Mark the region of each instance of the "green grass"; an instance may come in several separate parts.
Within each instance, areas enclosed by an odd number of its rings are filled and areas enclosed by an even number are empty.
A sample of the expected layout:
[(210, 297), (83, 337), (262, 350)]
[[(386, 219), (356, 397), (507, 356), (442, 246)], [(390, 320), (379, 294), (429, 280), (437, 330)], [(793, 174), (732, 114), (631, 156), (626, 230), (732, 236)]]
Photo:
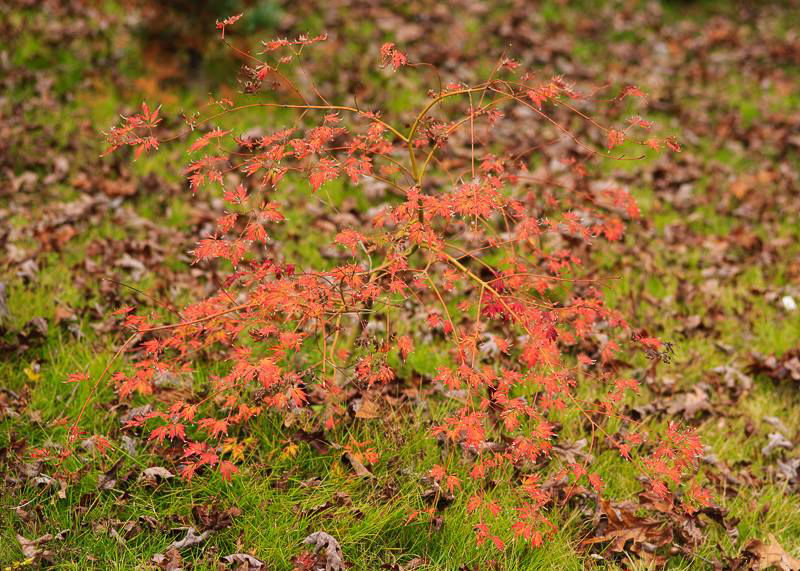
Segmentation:
[[(477, 485), (469, 477), (470, 466), (459, 451), (442, 448), (429, 434), (429, 428), (453, 406), (444, 398), (408, 405), (386, 418), (353, 423), (327, 435), (332, 445), (325, 455), (294, 436), (304, 422), (287, 428), (277, 416), (266, 416), (240, 435), (248, 442), (241, 474), (230, 483), (202, 474), (189, 483), (173, 479), (150, 489), (135, 483), (143, 468), (164, 464), (158, 449), (139, 439), (135, 456), (115, 449), (106, 460), (81, 452), (86, 468), (65, 490), (66, 498), (28, 484), (3, 497), (0, 515), (0, 563), (7, 565), (24, 560), (15, 533), (31, 539), (68, 528), (64, 540), (48, 544), (62, 569), (107, 568), (128, 569), (143, 565), (182, 534), (174, 528), (192, 524), (192, 506), (213, 504), (241, 509), (232, 526), (214, 534), (204, 545), (182, 552), (187, 566), (215, 570), (220, 556), (248, 550), (276, 569), (290, 568), (305, 535), (322, 529), (337, 538), (354, 569), (373, 570), (385, 563), (404, 564), (419, 556), (429, 561), (422, 569), (490, 568), (494, 561), (506, 569), (577, 569), (598, 566), (578, 545), (587, 531), (585, 514), (576, 509), (550, 512), (558, 531), (542, 549), (532, 550), (514, 542), (502, 554), (488, 546), (476, 546), (465, 503)], [(619, 277), (605, 288), (608, 302), (653, 333), (676, 343), (677, 360), (657, 369), (659, 375), (673, 377), (679, 390), (708, 380), (714, 367), (731, 364), (743, 369), (752, 350), (778, 355), (800, 345), (800, 313), (789, 314), (762, 293), (789, 286), (785, 263), (800, 253), (797, 239), (783, 250), (774, 266), (741, 264), (741, 272), (733, 279), (720, 279), (716, 292), (678, 301), (686, 284), (697, 290), (707, 284), (708, 251), (700, 240), (680, 250), (662, 241), (666, 228), (682, 224), (696, 236), (726, 237), (742, 222), (710, 200), (688, 217), (650, 188), (633, 189), (652, 230), (633, 230), (624, 243), (598, 252), (592, 261), (602, 274)], [(80, 338), (53, 320), (57, 305), (84, 311), (103, 301), (99, 283), (83, 289), (64, 272), (83, 260), (92, 240), (143, 237), (108, 218), (69, 241), (63, 251), (39, 256), (40, 271), (34, 283), (24, 283), (9, 272), (9, 332), (13, 333), (34, 317), (47, 317), (51, 327), (42, 345), (0, 361), (0, 386), (26, 398), (26, 408), (0, 419), (0, 449), (24, 439), (32, 446), (63, 440), (64, 430), (53, 422), (78, 413), (92, 389), (86, 385), (64, 385), (65, 376), (80, 369), (98, 376), (123, 338), (94, 331), (91, 313), (79, 317)], [(763, 417), (777, 416), (789, 427), (800, 425), (800, 403), (795, 390), (758, 377), (750, 394), (721, 414), (693, 420), (706, 444), (729, 467), (744, 465), (764, 483), (756, 488), (741, 487), (738, 496), (717, 498), (740, 521), (738, 541), (712, 523), (696, 560), (672, 558), (671, 569), (694, 569), (712, 559), (735, 555), (748, 540), (774, 533), (789, 552), (800, 550), (800, 499), (783, 484), (771, 481), (767, 469), (775, 461), (760, 454), (770, 428)], [(58, 109), (32, 110), (24, 119), (34, 124), (54, 124), (52, 144), (67, 151), (82, 118), (99, 130), (111, 125), (120, 109), (137, 107), (142, 93), (80, 83), (87, 64), (67, 48), (46, 45), (33, 33), (24, 35), (13, 53), (14, 64), (35, 69), (55, 67), (57, 95), (72, 94)], [(332, 263), (320, 252), (321, 234), (312, 228), (308, 204), (341, 208), (347, 200), (361, 213), (373, 205), (346, 184), (336, 182), (312, 196), (300, 185), (273, 198), (283, 202), (290, 222), (279, 232), (285, 257), (319, 269)], [(463, 482), (463, 490), (443, 512), (443, 525), (437, 530), (423, 518), (406, 524), (409, 514), (424, 508), (422, 478), (433, 464), (443, 464)], [(139, 196), (126, 202), (141, 216), (184, 232), (193, 224), (187, 196)], [(628, 498), (640, 490), (634, 467), (608, 451), (598, 454), (597, 467), (612, 498)], [(179, 165), (186, 164), (187, 141), (165, 153), (143, 158), (131, 167), (136, 178), (152, 174), (167, 182), (182, 183)], [(720, 87), (726, 109), (734, 109), (746, 126), (764, 119), (754, 89), (743, 77), (730, 77), (730, 85)], [(731, 165), (739, 174), (752, 173), (761, 160), (704, 138), (685, 152), (697, 154), (705, 163)], [(448, 358), (442, 347), (432, 343), (416, 350), (405, 364), (390, 356), (401, 377), (428, 381)], [(104, 384), (85, 414), (85, 430), (121, 435), (112, 389)], [(384, 452), (369, 479), (355, 477), (338, 447), (352, 440), (367, 441)], [(389, 110), (403, 113), (423, 100), (412, 79), (387, 95), (387, 73), (370, 74), (368, 85), (386, 99)], [(349, 23), (356, 32), (331, 64), (357, 61), (365, 43), (377, 33), (369, 21)], [(239, 131), (257, 122), (271, 127), (287, 120), (288, 114), (252, 112), (239, 115), (226, 127)], [(543, 21), (573, 30), (575, 16), (560, 3), (546, 2), (541, 9)], [(141, 531), (122, 542), (101, 528), (108, 519), (139, 523)], [(682, 334), (683, 318), (693, 315), (718, 315), (709, 333)], [(792, 219), (773, 226), (752, 226), (764, 240), (777, 236), (798, 238)], [(98, 475), (119, 461), (117, 475), (132, 474), (111, 490), (97, 490)], [(764, 95), (773, 111), (782, 112), (796, 105), (798, 97), (771, 90)], [(575, 412), (552, 417), (565, 426), (560, 438), (570, 441), (582, 437)], [(176, 92), (172, 111), (205, 101), (206, 93)], [(652, 241), (650, 268), (641, 266), (634, 254), (640, 241)], [(54, 201), (77, 198), (80, 192), (66, 184), (49, 190)], [(140, 74), (133, 47), (119, 65), (126, 75)], [(597, 47), (582, 40), (576, 47), (579, 62), (597, 57)], [(501, 487), (487, 491), (502, 506), (513, 506), (514, 498)], [(98, 154), (99, 140), (74, 151), (74, 161)], [(152, 274), (132, 286), (151, 292), (162, 280)], [(11, 101), (22, 101), (35, 91), (26, 83), (10, 94)], [(707, 179), (695, 182), (695, 192), (705, 196), (717, 191)], [(636, 31), (616, 32), (611, 41), (637, 42)], [(639, 375), (649, 364), (641, 354), (631, 357), (634, 372)], [(14, 226), (28, 225), (38, 214), (35, 209), (11, 221)], [(175, 251), (164, 264), (175, 270), (187, 267)], [(141, 295), (122, 289), (120, 303), (145, 301)], [(20, 160), (35, 150), (26, 139), (14, 153)], [(264, 19), (272, 24), (279, 10), (264, 2)], [(322, 19), (306, 18), (306, 28), (315, 32), (323, 27)], [(196, 383), (200, 387), (213, 365), (201, 364)], [(597, 396), (599, 390), (588, 384), (580, 388), (583, 399)], [(666, 2), (667, 18), (682, 18), (682, 11)], [(679, 130), (678, 119), (664, 113), (664, 125)], [(666, 418), (650, 421), (653, 432), (663, 429)], [(36, 513), (31, 524), (13, 507)], [(480, 33), (475, 19), (467, 24), (469, 35)], [(159, 527), (150, 530), (142, 518), (154, 518)], [(622, 168), (616, 163), (601, 167), (609, 174)], [(654, 398), (647, 391), (630, 405)], [(189, 292), (179, 292), (176, 304), (190, 298)], [(746, 437), (747, 423), (755, 425), (755, 434)], [(706, 5), (693, 17), (706, 18)], [(639, 562), (631, 562), (630, 568), (647, 568)]]

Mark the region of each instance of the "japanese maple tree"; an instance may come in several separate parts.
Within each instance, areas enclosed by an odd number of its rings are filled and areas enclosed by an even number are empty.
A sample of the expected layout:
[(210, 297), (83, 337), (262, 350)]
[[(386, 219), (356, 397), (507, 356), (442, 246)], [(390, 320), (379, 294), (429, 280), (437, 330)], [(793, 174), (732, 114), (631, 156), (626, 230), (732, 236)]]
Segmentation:
[[(192, 192), (219, 192), (227, 205), (212, 234), (200, 237), (193, 254), (197, 261), (220, 259), (230, 262), (232, 272), (216, 293), (184, 308), (175, 322), (123, 308), (124, 324), (135, 332), (120, 352), (135, 344), (139, 350), (132, 367), (110, 375), (121, 399), (140, 393), (158, 398), (157, 382), (162, 376), (191, 374), (198, 362), (209, 359), (229, 364), (225, 373), (212, 378), (207, 396), (165, 404), (130, 420), (127, 426), (145, 428), (151, 441), (183, 447), (182, 474), (187, 480), (211, 470), (231, 479), (240, 461), (227, 442), (235, 426), (244, 426), (269, 411), (318, 423), (325, 431), (360, 419), (348, 409), (348, 387), (365, 393), (399, 381), (397, 363), (409, 358), (421, 344), (435, 343), (448, 359), (432, 381), (464, 398), (430, 433), (470, 453), (472, 478), (479, 481), (514, 466), (522, 476), (505, 483), (520, 490), (514, 525), (507, 531), (495, 524), (503, 508), (486, 495), (467, 498), (479, 542), (490, 541), (500, 548), (514, 534), (536, 547), (553, 529), (545, 507), (551, 499), (535, 464), (551, 451), (556, 437), (550, 411), (575, 410), (595, 435), (640, 467), (654, 491), (666, 497), (693, 467), (702, 448), (693, 434), (673, 424), (653, 445), (643, 446), (648, 436), (619, 409), (625, 391), (638, 391), (637, 381), (620, 376), (608, 364), (632, 333), (622, 315), (606, 306), (596, 280), (579, 278), (583, 247), (622, 238), (626, 220), (639, 218), (639, 209), (626, 189), (587, 185), (588, 160), (635, 160), (631, 148), (680, 151), (676, 140), (646, 135), (652, 124), (636, 115), (617, 127), (604, 125), (589, 117), (589, 108), (645, 96), (633, 85), (606, 99), (580, 90), (561, 77), (542, 79), (510, 58), (502, 58), (484, 81), (473, 85), (441, 82), (438, 73), (426, 102), (407, 124), (345, 94), (330, 102), (303, 72), (303, 54), (325, 36), (264, 42), (257, 54), (230, 45), (244, 60), (241, 95), (217, 100), (185, 119), (191, 160), (185, 170)], [(363, 183), (378, 184), (388, 192), (371, 203), (367, 223), (338, 228), (327, 239), (342, 255), (328, 267), (311, 268), (277, 254), (273, 244), (289, 220), (282, 199), (288, 192), (319, 196), (327, 206), (326, 184), (345, 178), (347, 193), (359, 193)], [(145, 105), (108, 132), (109, 152), (131, 146), (135, 156), (159, 150), (170, 136), (162, 132), (160, 109)], [(251, 109), (294, 111), (294, 119), (273, 132), (242, 135), (225, 123), (232, 115)], [(566, 186), (534, 176), (529, 167), (540, 148), (566, 141), (561, 167), (572, 170), (576, 184)], [(414, 62), (393, 43), (374, 50), (386, 75), (415, 72), (430, 78), (430, 66)], [(558, 476), (602, 493), (604, 482), (589, 462), (577, 461), (564, 463)], [(447, 465), (435, 464), (427, 475), (444, 493), (457, 494), (463, 485)], [(367, 443), (349, 442), (347, 453), (363, 465), (378, 462), (382, 451)], [(556, 131), (533, 148), (522, 148), (513, 131)], [(660, 358), (659, 340), (637, 336), (632, 343)], [(577, 397), (577, 383), (594, 383), (599, 398), (588, 402)], [(576, 120), (596, 135), (588, 142), (573, 132)], [(80, 415), (71, 424), (70, 439), (81, 439)], [(238, 16), (217, 23), (224, 43), (226, 30)], [(609, 432), (607, 418), (621, 419), (622, 430)], [(703, 501), (704, 491), (690, 485), (689, 494)], [(76, 375), (73, 381), (101, 383), (105, 375), (92, 381)]]

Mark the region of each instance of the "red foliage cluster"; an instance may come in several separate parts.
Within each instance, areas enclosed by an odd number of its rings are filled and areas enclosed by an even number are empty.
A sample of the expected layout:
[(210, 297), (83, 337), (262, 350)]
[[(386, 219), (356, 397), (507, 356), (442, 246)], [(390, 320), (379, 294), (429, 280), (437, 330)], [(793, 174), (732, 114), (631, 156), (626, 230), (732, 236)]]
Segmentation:
[[(230, 363), (226, 373), (213, 378), (206, 398), (175, 402), (132, 419), (127, 425), (147, 428), (151, 440), (183, 445), (183, 477), (214, 469), (228, 479), (237, 469), (222, 443), (233, 427), (246, 424), (267, 410), (308, 415), (328, 430), (351, 420), (344, 402), (345, 384), (365, 390), (397, 381), (396, 363), (409, 357), (421, 343), (445, 343), (449, 365), (441, 368), (433, 381), (464, 395), (462, 406), (432, 430), (434, 435), (473, 453), (472, 479), (492, 478), (509, 466), (530, 468), (554, 447), (554, 427), (547, 415), (553, 410), (572, 409), (625, 458), (640, 464), (656, 493), (668, 494), (701, 454), (697, 437), (674, 426), (652, 448), (632, 421), (619, 433), (608, 433), (601, 419), (622, 418), (618, 406), (626, 391), (638, 391), (636, 380), (618, 377), (608, 363), (620, 348), (611, 337), (624, 338), (630, 333), (624, 319), (606, 306), (594, 281), (570, 278), (582, 261), (572, 244), (621, 239), (625, 220), (640, 216), (630, 194), (616, 187), (593, 193), (586, 184), (564, 189), (533, 177), (528, 170), (530, 152), (518, 154), (507, 137), (495, 136), (502, 121), (514, 121), (517, 129), (534, 129), (539, 122), (575, 143), (563, 163), (581, 178), (586, 176), (585, 161), (595, 156), (631, 160), (608, 152), (620, 146), (679, 149), (674, 139), (636, 138), (635, 130), (650, 129), (650, 123), (634, 116), (624, 126), (608, 128), (589, 118), (582, 109), (600, 100), (583, 94), (559, 76), (543, 82), (511, 60), (503, 58), (487, 81), (476, 85), (449, 84), (436, 89), (408, 127), (362, 107), (328, 103), (314, 87), (314, 100), (305, 98), (284, 69), (299, 64), (303, 49), (322, 38), (266, 41), (262, 54), (248, 54), (246, 95), (252, 102), (217, 101), (207, 116), (197, 115), (188, 126), (206, 131), (188, 148), (194, 159), (186, 171), (192, 189), (220, 189), (229, 211), (218, 219), (216, 232), (201, 239), (194, 252), (197, 261), (223, 257), (235, 268), (219, 292), (182, 310), (179, 322), (168, 325), (124, 309), (124, 323), (140, 336), (141, 355), (130, 371), (112, 375), (120, 398), (152, 393), (160, 376), (190, 374), (198, 357)], [(393, 194), (370, 212), (371, 228), (345, 228), (329, 238), (346, 253), (346, 261), (327, 269), (302, 269), (263, 254), (284, 217), (277, 193), (285, 185), (300, 193), (306, 180), (312, 194), (341, 176), (355, 189), (363, 180), (381, 181)], [(536, 547), (553, 530), (544, 509), (550, 497), (533, 471), (526, 469), (512, 532)], [(231, 114), (254, 107), (296, 109), (299, 118), (286, 129), (253, 137), (239, 137), (219, 125)], [(107, 134), (112, 150), (129, 145), (138, 153), (158, 149), (159, 113), (145, 106)], [(502, 508), (480, 494), (468, 499), (468, 512), (478, 514), (477, 538), (504, 547), (496, 522)], [(577, 461), (565, 464), (560, 476), (602, 492), (604, 482), (591, 466)], [(259, 100), (258, 87), (269, 75), (303, 101), (291, 104)], [(607, 142), (607, 152), (577, 138), (557, 112), (590, 124)], [(379, 55), (387, 74), (417, 66), (393, 44), (384, 44)], [(428, 476), (448, 494), (457, 493), (462, 484), (445, 466), (435, 465)], [(606, 398), (586, 403), (575, 395), (579, 380), (601, 386)], [(349, 453), (365, 462), (377, 462), (380, 451), (354, 444)], [(630, 85), (608, 103), (645, 95)], [(364, 335), (369, 320), (383, 322), (377, 333)], [(235, 16), (217, 24), (222, 32), (237, 20)], [(401, 319), (411, 309), (423, 319)], [(228, 174), (237, 172), (241, 182), (230, 184)], [(609, 339), (598, 347), (596, 331)], [(514, 106), (525, 111), (509, 118)]]

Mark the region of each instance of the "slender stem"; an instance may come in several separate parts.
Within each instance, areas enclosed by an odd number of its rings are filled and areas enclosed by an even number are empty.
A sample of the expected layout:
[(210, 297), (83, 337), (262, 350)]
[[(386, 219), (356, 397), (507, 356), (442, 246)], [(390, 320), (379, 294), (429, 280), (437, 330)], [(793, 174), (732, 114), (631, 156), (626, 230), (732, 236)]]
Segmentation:
[[(262, 102), (235, 106), (210, 116), (197, 123), (199, 124), (206, 123), (226, 114), (250, 108), (257, 108), (262, 107), (288, 109), (314, 110), (343, 111), (354, 113), (365, 117), (382, 125), (404, 142), (407, 142), (407, 138), (401, 132), (391, 125), (369, 113), (354, 107), (337, 105), (286, 104), (272, 103)], [(180, 137), (184, 134), (182, 133), (164, 140), (166, 141)]]

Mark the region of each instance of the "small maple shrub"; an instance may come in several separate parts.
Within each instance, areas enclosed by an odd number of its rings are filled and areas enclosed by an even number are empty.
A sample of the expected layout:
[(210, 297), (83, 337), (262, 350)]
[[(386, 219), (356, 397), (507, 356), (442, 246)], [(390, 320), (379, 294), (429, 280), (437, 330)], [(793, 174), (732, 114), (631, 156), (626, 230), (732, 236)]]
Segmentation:
[[(245, 59), (242, 102), (220, 99), (187, 120), (188, 132), (199, 132), (188, 150), (193, 159), (186, 171), (192, 191), (221, 191), (228, 211), (216, 221), (216, 232), (200, 239), (194, 252), (197, 261), (224, 258), (234, 269), (217, 293), (183, 309), (177, 322), (165, 324), (127, 308), (120, 310), (138, 348), (132, 369), (111, 376), (121, 399), (140, 393), (158, 398), (160, 377), (189, 374), (198, 360), (227, 362), (226, 373), (212, 377), (209, 394), (163, 405), (129, 420), (128, 427), (144, 427), (151, 441), (181, 445), (183, 478), (216, 469), (227, 479), (237, 472), (238, 457), (228, 439), (233, 429), (271, 410), (328, 430), (377, 415), (353, 413), (347, 404), (356, 388), (364, 403), (398, 379), (397, 363), (408, 359), (423, 344), (441, 348), (447, 361), (432, 380), (463, 403), (432, 429), (432, 436), (461, 447), (471, 460), (471, 477), (477, 481), (513, 473), (506, 484), (520, 489), (512, 530), (498, 529), (500, 506), (480, 493), (467, 499), (467, 511), (475, 515), (477, 539), (503, 546), (509, 532), (536, 546), (553, 530), (545, 508), (551, 499), (534, 466), (554, 446), (555, 430), (549, 411), (573, 410), (592, 434), (640, 466), (653, 491), (666, 498), (692, 468), (702, 448), (694, 435), (672, 424), (653, 444), (619, 409), (625, 391), (638, 391), (637, 382), (617, 375), (610, 361), (631, 332), (623, 318), (605, 305), (595, 281), (575, 279), (584, 245), (621, 238), (625, 220), (639, 217), (638, 208), (626, 190), (586, 184), (586, 161), (596, 156), (629, 161), (616, 147), (680, 150), (675, 140), (635, 136), (651, 126), (638, 116), (617, 127), (606, 127), (587, 116), (589, 106), (602, 102), (612, 105), (644, 95), (631, 85), (609, 100), (583, 94), (559, 77), (543, 81), (503, 58), (483, 83), (438, 85), (408, 124), (348, 100), (347, 94), (330, 103), (304, 74), (311, 93), (305, 96), (290, 71), (310, 45), (325, 38), (265, 41), (261, 53), (251, 54), (229, 45)], [(284, 219), (281, 189), (325, 197), (326, 184), (343, 177), (354, 194), (365, 181), (389, 191), (367, 214), (370, 224), (340, 228), (328, 237), (341, 262), (326, 268), (303, 268), (275, 254), (274, 240)], [(544, 145), (567, 141), (562, 167), (573, 171), (576, 184), (567, 188), (533, 176), (528, 168), (537, 148), (522, 149), (514, 131), (545, 128), (558, 134)], [(108, 133), (109, 151), (132, 146), (135, 156), (158, 149), (163, 138), (159, 110), (144, 106)], [(243, 137), (224, 126), (228, 116), (252, 108), (294, 110), (296, 118), (282, 130)], [(557, 478), (601, 492), (604, 484), (586, 456), (564, 464)], [(429, 71), (390, 43), (378, 50), (384, 74)], [(455, 494), (463, 485), (448, 466), (436, 464), (425, 477), (444, 494)], [(361, 466), (379, 461), (381, 450), (351, 440), (344, 449)], [(577, 383), (595, 383), (598, 399), (586, 402), (577, 397)], [(659, 341), (636, 335), (632, 343), (658, 356)], [(573, 133), (575, 121), (583, 122), (595, 138), (586, 142)], [(225, 31), (238, 17), (217, 23), (226, 44)], [(692, 484), (689, 495), (702, 501), (704, 492)], [(74, 441), (81, 435), (77, 418), (69, 434)], [(609, 418), (619, 419), (620, 430), (611, 432)]]

